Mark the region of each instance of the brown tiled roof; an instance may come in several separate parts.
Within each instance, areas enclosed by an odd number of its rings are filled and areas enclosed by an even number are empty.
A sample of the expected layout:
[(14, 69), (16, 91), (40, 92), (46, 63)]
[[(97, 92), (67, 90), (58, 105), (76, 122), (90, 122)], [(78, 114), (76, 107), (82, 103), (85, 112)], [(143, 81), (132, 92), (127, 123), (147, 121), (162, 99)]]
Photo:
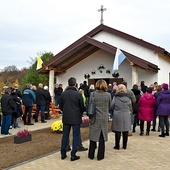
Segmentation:
[[(64, 72), (71, 67), (77, 63), (81, 61), (96, 51), (100, 49), (104, 50), (110, 53), (115, 54), (116, 52), (116, 47), (115, 47), (103, 42), (103, 43), (96, 40), (92, 38), (93, 36), (97, 34), (101, 31), (105, 31), (123, 38), (140, 45), (149, 49), (157, 53), (158, 53), (169, 56), (169, 52), (165, 51), (166, 50), (162, 48), (142, 40), (122, 32), (101, 24), (97, 27), (82, 37), (66, 48), (57, 54), (47, 62), (46, 62), (44, 67), (37, 71), (39, 73), (48, 73), (49, 69), (54, 69), (57, 75), (58, 75)], [(122, 51), (126, 56), (129, 61), (130, 62), (144, 69), (150, 70), (156, 72), (159, 70), (158, 66), (151, 63), (140, 58), (129, 53), (128, 53), (122, 49)]]

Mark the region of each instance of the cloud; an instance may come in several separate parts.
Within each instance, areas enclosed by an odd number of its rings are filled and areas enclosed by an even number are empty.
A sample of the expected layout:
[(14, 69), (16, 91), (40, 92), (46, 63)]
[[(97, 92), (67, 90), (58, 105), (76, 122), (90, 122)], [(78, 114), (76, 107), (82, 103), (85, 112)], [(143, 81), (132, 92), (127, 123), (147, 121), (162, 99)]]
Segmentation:
[(0, 68), (1, 70), (4, 66), (15, 65), (20, 68), (29, 66), (30, 57), (36, 58), (36, 53), (42, 51), (51, 52), (55, 54), (59, 52), (94, 28), (100, 24), (100, 13), (97, 11), (102, 4), (107, 9), (104, 13), (104, 24), (154, 44), (162, 47), (169, 51), (170, 51), (170, 40), (169, 35), (170, 22), (169, 24), (170, 13), (168, 8), (170, 4), (169, 0), (164, 0), (164, 2), (157, 0), (144, 0), (140, 1), (132, 0), (106, 0), (108, 1), (100, 0), (88, 0), (84, 1), (76, 0), (61, 0), (63, 1), (49, 0), (0, 0), (1, 5), (0, 8), (0, 16), (1, 14), (0, 23), (0, 58), (4, 58), (0, 63)]

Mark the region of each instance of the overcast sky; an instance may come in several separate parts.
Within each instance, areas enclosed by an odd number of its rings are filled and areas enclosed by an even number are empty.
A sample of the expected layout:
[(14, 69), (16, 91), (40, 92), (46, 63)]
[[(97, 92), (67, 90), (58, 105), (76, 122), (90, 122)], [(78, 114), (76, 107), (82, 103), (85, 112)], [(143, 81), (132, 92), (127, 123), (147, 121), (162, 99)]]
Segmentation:
[(104, 19), (104, 24), (108, 26), (119, 30), (159, 46), (170, 52), (170, 0), (92, 0), (0, 0), (0, 70), (7, 66), (15, 65), (19, 69), (30, 66), (31, 58), (37, 58), (37, 53), (46, 52), (51, 52), (55, 55), (56, 54), (81, 37), (99, 25), (101, 15), (98, 11), (102, 5), (107, 9), (104, 13), (103, 17)]

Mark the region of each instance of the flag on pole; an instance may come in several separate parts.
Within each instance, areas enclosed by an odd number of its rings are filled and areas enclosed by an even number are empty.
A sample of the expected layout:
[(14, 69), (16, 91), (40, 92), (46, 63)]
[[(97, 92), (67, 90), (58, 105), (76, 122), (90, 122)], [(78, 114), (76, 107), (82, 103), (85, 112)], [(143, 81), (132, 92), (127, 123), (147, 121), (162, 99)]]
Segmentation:
[(42, 60), (39, 54), (37, 52), (38, 57), (37, 55), (37, 70), (42, 68), (43, 61)]
[(124, 60), (126, 57), (121, 50), (117, 48), (115, 57), (112, 70), (113, 73), (117, 71), (119, 66)]

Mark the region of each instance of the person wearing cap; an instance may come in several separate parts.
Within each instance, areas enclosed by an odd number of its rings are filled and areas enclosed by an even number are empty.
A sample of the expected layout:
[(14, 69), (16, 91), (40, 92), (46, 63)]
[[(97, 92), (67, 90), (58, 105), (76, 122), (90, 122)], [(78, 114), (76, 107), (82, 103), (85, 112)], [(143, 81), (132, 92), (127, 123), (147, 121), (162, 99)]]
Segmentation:
[(61, 142), (61, 158), (62, 160), (66, 159), (67, 155), (66, 154), (66, 148), (68, 144), (70, 131), (72, 127), (73, 133), (73, 138), (72, 147), (71, 156), (70, 160), (73, 161), (80, 159), (80, 158), (81, 157), (76, 155), (77, 151), (77, 147), (79, 142), (80, 136), (80, 125), (82, 122), (82, 115), (85, 110), (84, 104), (83, 101), (82, 94), (77, 91), (76, 83), (76, 79), (73, 77), (72, 77), (68, 79), (68, 86), (65, 91), (61, 94), (59, 102), (59, 108), (61, 109), (62, 113), (63, 130), (63, 134)]
[[(162, 86), (162, 91), (160, 91), (156, 100), (156, 115), (159, 116), (159, 121), (161, 130), (161, 134), (158, 136), (161, 137), (169, 136), (169, 125), (168, 116), (170, 116), (170, 90), (168, 90), (168, 85), (167, 83), (163, 83)], [(166, 134), (165, 131), (164, 126), (165, 128), (166, 126)]]

